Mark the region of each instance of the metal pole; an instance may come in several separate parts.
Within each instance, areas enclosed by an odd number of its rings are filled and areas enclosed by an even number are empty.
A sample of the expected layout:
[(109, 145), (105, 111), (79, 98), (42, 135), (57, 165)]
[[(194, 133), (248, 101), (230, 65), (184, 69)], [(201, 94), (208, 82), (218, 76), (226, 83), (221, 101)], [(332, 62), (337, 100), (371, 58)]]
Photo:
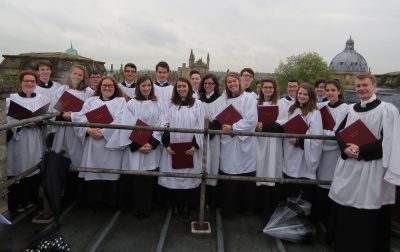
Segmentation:
[(32, 123), (38, 122), (52, 118), (59, 115), (59, 113), (57, 112), (55, 113), (47, 113), (43, 115), (26, 119), (20, 120), (16, 122), (0, 125), (0, 131), (2, 131), (10, 129), (15, 127), (19, 127)]

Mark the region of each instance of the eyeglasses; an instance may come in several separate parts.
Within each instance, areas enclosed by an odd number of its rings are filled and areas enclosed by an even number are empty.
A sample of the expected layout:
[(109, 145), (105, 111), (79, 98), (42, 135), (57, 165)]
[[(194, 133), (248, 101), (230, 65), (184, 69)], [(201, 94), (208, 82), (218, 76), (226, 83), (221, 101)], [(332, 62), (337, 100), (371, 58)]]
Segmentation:
[(104, 88), (110, 88), (108, 89), (113, 88), (114, 88), (114, 85), (112, 84), (102, 84), (101, 87)]
[(32, 84), (36, 83), (36, 80), (22, 80), (23, 83), (32, 83)]
[(204, 82), (204, 85), (214, 85), (216, 83), (210, 82)]

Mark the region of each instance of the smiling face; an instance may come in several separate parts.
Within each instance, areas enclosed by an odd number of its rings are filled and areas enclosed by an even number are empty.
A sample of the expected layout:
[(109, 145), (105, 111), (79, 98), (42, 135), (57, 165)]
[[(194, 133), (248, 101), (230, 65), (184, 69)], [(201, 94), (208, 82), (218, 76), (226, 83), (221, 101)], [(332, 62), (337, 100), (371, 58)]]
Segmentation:
[(125, 82), (130, 83), (134, 82), (134, 81), (136, 77), (136, 69), (132, 67), (127, 66), (124, 71), (124, 78)]
[(85, 77), (85, 73), (82, 69), (75, 67), (72, 70), (70, 75), (72, 87), (74, 88), (78, 88), (79, 84), (83, 81)]
[(374, 84), (370, 78), (366, 78), (364, 79), (356, 79), (355, 82), (355, 90), (357, 94), (362, 101), (366, 101), (370, 98), (372, 97), (372, 96), (375, 92), (377, 87), (376, 84)]
[(318, 98), (322, 98), (325, 97), (326, 93), (325, 92), (325, 83), (322, 82), (318, 84), (315, 88), (315, 92)]
[(104, 100), (108, 100), (114, 95), (115, 91), (115, 87), (113, 81), (109, 79), (104, 79), (101, 84), (101, 93)]
[(50, 67), (45, 65), (39, 65), (37, 73), (39, 74), (39, 77), (42, 82), (46, 83), (50, 80), (51, 72), (52, 72)]
[(299, 85), (297, 82), (288, 82), (287, 87), (287, 94), (291, 97), (296, 97), (296, 93)]
[(191, 83), (193, 90), (198, 91), (199, 89), (199, 87), (201, 80), (200, 74), (192, 74), (190, 78)]
[(329, 100), (330, 105), (331, 104), (335, 104), (339, 99), (339, 96), (341, 91), (333, 84), (330, 84), (328, 83), (325, 88), (326, 92), (326, 95)]
[(254, 76), (250, 73), (246, 71), (244, 72), (243, 72), (240, 78), (240, 81), (244, 89), (248, 88), (252, 82), (254, 78)]
[(261, 91), (263, 93), (265, 101), (266, 100), (267, 101), (271, 99), (272, 95), (273, 95), (275, 90), (274, 91), (273, 83), (269, 82), (265, 82), (262, 84)]
[(148, 99), (152, 89), (152, 84), (150, 80), (145, 80), (147, 81), (142, 82), (139, 87), (139, 90), (143, 97), (146, 97), (144, 98)]
[(204, 89), (207, 95), (211, 94), (214, 90), (215, 86), (215, 84), (212, 78), (207, 78), (209, 79), (204, 80), (203, 86), (204, 84)]
[(226, 84), (228, 89), (231, 91), (234, 96), (238, 96), (239, 95), (241, 90), (240, 88), (240, 84), (239, 79), (238, 79), (233, 76), (228, 76), (226, 80)]
[(187, 83), (182, 81), (178, 81), (176, 85), (177, 91), (182, 100), (186, 99), (187, 96), (188, 98), (189, 88), (189, 87)]
[(157, 80), (161, 82), (162, 83), (166, 82), (168, 77), (168, 69), (160, 66), (158, 66), (156, 72), (156, 76)]
[(36, 87), (36, 80), (34, 75), (30, 75), (26, 74), (28, 75), (24, 75), (22, 80), (21, 82), (21, 86), (22, 92), (29, 96), (33, 93)]
[(300, 105), (302, 106), (308, 103), (310, 99), (309, 96), (308, 92), (307, 90), (303, 88), (299, 88), (298, 92), (297, 93), (297, 99)]

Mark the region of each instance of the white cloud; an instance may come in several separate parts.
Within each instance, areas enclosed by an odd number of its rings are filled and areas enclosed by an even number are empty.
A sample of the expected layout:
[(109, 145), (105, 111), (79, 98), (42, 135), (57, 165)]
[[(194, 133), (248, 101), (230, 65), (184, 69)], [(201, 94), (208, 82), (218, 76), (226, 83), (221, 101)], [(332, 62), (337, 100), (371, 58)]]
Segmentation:
[(5, 22), (0, 23), (1, 36), (0, 43), (1, 54), (15, 54), (32, 51), (65, 51), (69, 46), (69, 41), (73, 41), (74, 47), (84, 56), (112, 63), (117, 66), (122, 63), (133, 62), (141, 69), (152, 69), (159, 60), (167, 60), (174, 70), (188, 59), (192, 47), (196, 56), (205, 58), (209, 51), (211, 59), (211, 68), (215, 70), (233, 69), (237, 71), (244, 67), (252, 67), (257, 71), (272, 72), (278, 64), (289, 56), (309, 51), (315, 51), (329, 61), (342, 50), (349, 35), (354, 38), (356, 50), (363, 55), (375, 73), (380, 73), (398, 70), (397, 55), (400, 55), (400, 34), (395, 31), (400, 22), (399, 12), (400, 6), (393, 0), (377, 2), (372, 0), (358, 1), (339, 0), (330, 2), (313, 0), (306, 1), (294, 0), (273, 1), (269, 0), (256, 0), (245, 2), (237, 0), (204, 1), (182, 0), (158, 1), (153, 0), (141, 1), (120, 0), (103, 2), (93, 1), (53, 1), (48, 0), (26, 1), (4, 0), (0, 11), (0, 15)]

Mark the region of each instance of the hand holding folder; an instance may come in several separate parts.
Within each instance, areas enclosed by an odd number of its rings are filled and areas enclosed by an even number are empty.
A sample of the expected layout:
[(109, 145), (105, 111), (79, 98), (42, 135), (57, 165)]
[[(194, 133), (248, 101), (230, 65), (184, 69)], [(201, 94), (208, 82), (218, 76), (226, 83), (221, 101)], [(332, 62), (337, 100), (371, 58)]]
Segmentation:
[(229, 106), (216, 116), (216, 120), (222, 125), (226, 124), (227, 125), (232, 125), (238, 121), (242, 119), (242, 118), (241, 114), (237, 111), (233, 105), (229, 105)]
[(353, 123), (337, 133), (337, 135), (340, 139), (342, 141), (346, 144), (352, 143), (353, 144), (360, 146), (371, 143), (377, 141), (376, 137), (372, 134), (372, 133), (360, 119), (359, 119)]
[[(153, 131), (134, 130), (132, 130), (132, 132), (130, 136), (129, 137), (130, 140), (142, 146), (149, 142), (152, 136), (153, 132)], [(150, 126), (147, 124), (139, 119), (137, 119), (135, 126)]]
[(258, 115), (258, 122), (262, 122), (264, 124), (269, 124), (274, 123), (277, 119), (279, 112), (279, 107), (277, 106), (259, 106), (257, 107)]
[(70, 93), (67, 91), (65, 91), (62, 95), (57, 102), (54, 107), (57, 111), (62, 112), (78, 112), (81, 110), (84, 103), (85, 102)]
[(181, 143), (172, 143), (170, 144), (170, 148), (176, 153), (170, 156), (172, 156), (172, 168), (174, 169), (193, 168), (194, 166), (193, 160), (193, 156), (189, 155), (188, 156), (185, 152), (192, 148), (192, 142), (185, 142)]
[(87, 118), (89, 123), (94, 123), (109, 124), (113, 122), (113, 118), (108, 109), (106, 105), (102, 105), (102, 106), (89, 112), (85, 114)]
[(305, 134), (309, 128), (307, 124), (306, 124), (304, 120), (300, 115), (296, 115), (296, 116), (292, 118), (284, 124), (282, 125), (282, 129), (283, 127), (285, 133), (296, 134)]
[(47, 113), (49, 108), (49, 103), (43, 106), (35, 111), (32, 111), (24, 107), (13, 101), (10, 101), (10, 104), (7, 115), (15, 119), (20, 120), (26, 119), (42, 115)]
[(328, 130), (333, 130), (335, 125), (336, 124), (334, 119), (327, 105), (326, 105), (319, 110), (321, 114), (322, 121), (323, 127), (323, 129)]

